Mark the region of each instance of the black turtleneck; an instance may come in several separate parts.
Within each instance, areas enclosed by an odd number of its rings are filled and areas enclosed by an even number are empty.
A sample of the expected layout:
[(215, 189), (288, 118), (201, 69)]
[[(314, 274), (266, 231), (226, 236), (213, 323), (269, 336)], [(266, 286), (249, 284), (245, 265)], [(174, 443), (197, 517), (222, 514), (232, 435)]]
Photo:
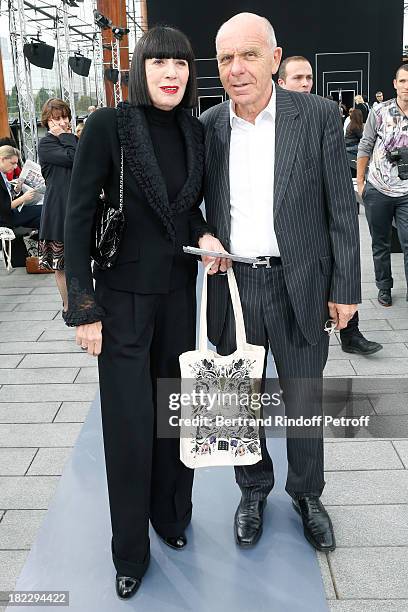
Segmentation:
[(155, 154), (167, 188), (168, 197), (170, 202), (174, 200), (186, 181), (187, 177), (186, 155), (183, 135), (179, 127), (176, 116), (177, 108), (167, 111), (161, 110), (153, 106), (149, 106), (144, 109)]

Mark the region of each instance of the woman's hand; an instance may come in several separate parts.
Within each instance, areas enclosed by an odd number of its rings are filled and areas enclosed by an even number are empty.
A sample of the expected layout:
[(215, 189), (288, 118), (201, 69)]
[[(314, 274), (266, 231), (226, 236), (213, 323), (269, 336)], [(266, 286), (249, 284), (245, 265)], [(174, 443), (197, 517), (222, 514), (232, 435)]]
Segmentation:
[(102, 347), (102, 322), (98, 321), (90, 324), (79, 325), (76, 329), (76, 343), (82, 348), (87, 351), (89, 355), (97, 356), (101, 353)]
[(30, 202), (34, 199), (36, 195), (36, 191), (33, 189), (29, 189), (31, 190), (27, 190), (21, 197), (22, 197), (22, 203)]
[(11, 201), (11, 208), (14, 209), (18, 207), (23, 206), (25, 203), (33, 200), (36, 194), (36, 190), (31, 189), (27, 191), (22, 195)]
[(48, 124), (48, 129), (51, 134), (57, 137), (64, 133), (68, 133), (68, 129), (64, 129), (60, 124), (56, 122), (51, 119), (49, 119)]
[[(217, 273), (219, 269), (222, 272), (226, 272), (227, 268), (232, 267), (232, 260), (225, 258), (216, 258), (208, 256), (202, 256), (202, 262), (204, 266), (207, 266), (210, 262), (214, 262), (212, 266), (208, 273), (210, 275)], [(198, 240), (199, 248), (210, 251), (221, 252), (227, 252), (224, 248), (220, 241), (215, 237), (210, 234), (206, 234)]]

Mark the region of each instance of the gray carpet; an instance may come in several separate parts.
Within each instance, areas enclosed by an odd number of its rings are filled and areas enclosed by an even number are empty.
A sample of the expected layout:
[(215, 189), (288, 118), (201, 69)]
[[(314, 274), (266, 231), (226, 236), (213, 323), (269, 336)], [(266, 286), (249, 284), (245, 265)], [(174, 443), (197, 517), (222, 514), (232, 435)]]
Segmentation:
[[(193, 521), (187, 532), (189, 542), (185, 551), (172, 551), (151, 532), (152, 561), (139, 592), (132, 600), (121, 602), (115, 594), (114, 583), (115, 574), (110, 555), (110, 526), (101, 434), (99, 401), (95, 400), (72, 454), (66, 465), (54, 498), (17, 584), (19, 590), (68, 590), (70, 594), (70, 612), (111, 612), (124, 608), (152, 612), (171, 612), (180, 610), (200, 612), (222, 612), (227, 609), (242, 612), (254, 609), (260, 612), (322, 612), (327, 610), (321, 576), (315, 553), (303, 536), (300, 520), (291, 507), (289, 498), (283, 490), (286, 473), (285, 440), (273, 439), (268, 442), (274, 461), (277, 483), (269, 498), (265, 512), (263, 537), (254, 549), (245, 551), (238, 549), (233, 540), (232, 522), (239, 496), (232, 468), (197, 469), (195, 479)], [(14, 606), (8, 610), (25, 612), (26, 607)], [(41, 606), (37, 610), (50, 610)]]

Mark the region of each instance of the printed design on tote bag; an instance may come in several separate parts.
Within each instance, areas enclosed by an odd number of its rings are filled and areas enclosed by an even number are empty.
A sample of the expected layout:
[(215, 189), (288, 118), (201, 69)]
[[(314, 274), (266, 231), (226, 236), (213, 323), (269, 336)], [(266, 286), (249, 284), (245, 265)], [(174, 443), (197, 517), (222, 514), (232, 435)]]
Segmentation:
[(241, 456), (260, 453), (260, 446), (256, 419), (260, 417), (251, 406), (251, 396), (255, 391), (256, 381), (250, 378), (252, 369), (256, 361), (245, 358), (239, 358), (227, 364), (217, 364), (215, 359), (203, 359), (190, 365), (195, 394), (201, 400), (191, 406), (191, 416), (199, 422), (196, 428), (195, 438), (192, 444), (191, 453), (207, 454), (211, 455), (215, 450), (228, 452), (235, 456)]

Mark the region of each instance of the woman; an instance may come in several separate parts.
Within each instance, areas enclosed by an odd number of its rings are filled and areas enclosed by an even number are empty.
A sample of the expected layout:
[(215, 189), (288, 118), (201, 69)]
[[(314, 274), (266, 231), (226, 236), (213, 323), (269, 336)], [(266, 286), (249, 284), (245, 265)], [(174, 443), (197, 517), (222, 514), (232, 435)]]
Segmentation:
[(40, 140), (38, 149), (39, 161), (46, 186), (41, 221), (39, 251), (41, 268), (55, 271), (56, 282), (63, 302), (63, 311), (67, 311), (67, 304), (68, 300), (64, 268), (64, 227), (68, 194), (70, 184), (72, 167), (77, 144), (77, 137), (70, 131), (71, 112), (69, 107), (63, 100), (56, 98), (50, 98), (45, 103), (42, 109), (42, 125), (48, 129), (47, 135)]
[[(184, 532), (191, 519), (191, 495), (193, 472), (179, 461), (179, 438), (165, 439), (156, 436), (156, 383), (158, 378), (179, 379), (178, 355), (195, 347), (195, 288), (197, 261), (182, 252), (182, 245), (196, 244), (199, 237), (209, 232), (200, 211), (204, 148), (201, 124), (185, 109), (196, 106), (196, 79), (193, 53), (188, 39), (179, 31), (166, 27), (155, 27), (142, 36), (136, 45), (129, 77), (129, 103), (121, 103), (117, 109), (107, 108), (97, 110), (88, 118), (82, 133), (74, 165), (66, 224), (65, 242), (69, 308), (64, 317), (68, 325), (77, 326), (77, 342), (92, 355), (98, 355), (103, 431), (113, 536), (112, 551), (116, 572), (116, 589), (120, 598), (128, 598), (136, 592), (149, 563), (148, 519), (160, 537), (171, 548), (182, 549), (187, 543)], [(119, 205), (119, 182), (122, 148), (124, 155), (124, 208), (126, 224), (115, 266), (109, 270), (95, 269), (96, 288), (94, 295), (90, 261), (93, 219), (101, 189), (116, 209)], [(161, 417), (169, 420), (167, 410)]]
[(359, 95), (356, 95), (354, 99), (355, 103), (355, 109), (360, 110), (362, 114), (363, 124), (367, 121), (368, 114), (369, 112), (369, 108), (365, 101), (363, 96)]
[(363, 131), (363, 116), (361, 110), (355, 108), (350, 115), (350, 122), (346, 130), (345, 137), (345, 143), (347, 152), (351, 154), (357, 154), (358, 149), (358, 145), (362, 137)]
[(75, 132), (75, 133), (78, 138), (79, 139), (81, 135), (82, 131), (84, 127), (84, 122), (79, 122), (76, 127)]
[(17, 209), (32, 201), (36, 194), (34, 190), (30, 189), (20, 196), (13, 199), (14, 192), (12, 186), (8, 180), (7, 175), (17, 167), (20, 154), (19, 150), (9, 145), (0, 146), (0, 225), (11, 228), (20, 227), (28, 227), (39, 230), (42, 206), (41, 205), (31, 206), (19, 210)]
[[(21, 173), (21, 169), (20, 165), (22, 160), (18, 159), (18, 164), (16, 167), (6, 174), (8, 180), (11, 181), (18, 179)], [(10, 137), (6, 137), (0, 138), (0, 147), (5, 146), (3, 145), (8, 145), (16, 149), (17, 149), (17, 145), (13, 137), (9, 136)]]

